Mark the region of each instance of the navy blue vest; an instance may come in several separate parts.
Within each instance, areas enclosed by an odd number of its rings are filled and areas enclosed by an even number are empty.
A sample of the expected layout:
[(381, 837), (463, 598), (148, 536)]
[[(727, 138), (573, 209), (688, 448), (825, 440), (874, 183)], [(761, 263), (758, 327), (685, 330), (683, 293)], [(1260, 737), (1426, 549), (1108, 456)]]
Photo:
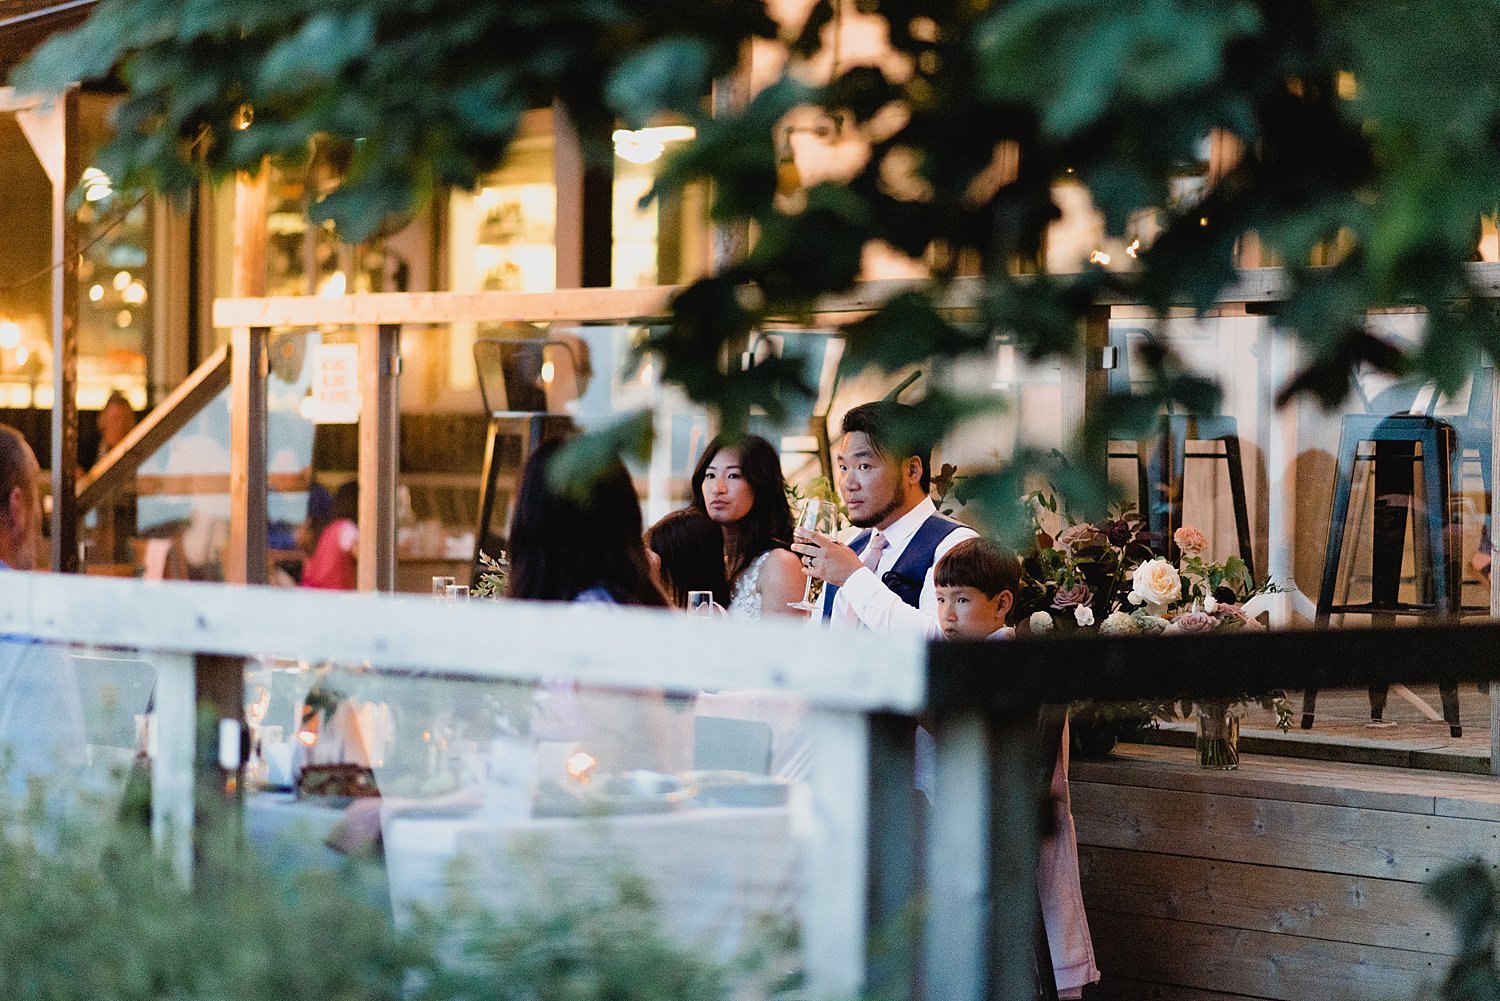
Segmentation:
[[(912, 608), (918, 608), (927, 572), (936, 562), (936, 549), (952, 532), (964, 526), (935, 512), (919, 527), (891, 569), (881, 575), (881, 582)], [(822, 618), (829, 621), (838, 586), (829, 584), (824, 587)], [(850, 547), (862, 555), (872, 534), (871, 530), (866, 530), (851, 540)]]

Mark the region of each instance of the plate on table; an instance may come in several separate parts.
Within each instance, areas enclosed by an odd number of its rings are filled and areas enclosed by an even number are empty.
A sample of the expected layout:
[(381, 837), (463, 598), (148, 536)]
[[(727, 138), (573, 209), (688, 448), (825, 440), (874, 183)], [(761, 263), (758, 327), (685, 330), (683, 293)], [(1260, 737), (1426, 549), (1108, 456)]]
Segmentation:
[(559, 817), (661, 813), (674, 810), (694, 795), (694, 789), (677, 777), (649, 771), (634, 771), (613, 775), (601, 775), (586, 783), (548, 781), (539, 787), (532, 815), (540, 817)]
[(785, 779), (747, 772), (724, 770), (683, 772), (682, 780), (696, 790), (695, 803), (706, 806), (743, 807), (764, 807), (781, 806), (787, 804), (791, 782)]

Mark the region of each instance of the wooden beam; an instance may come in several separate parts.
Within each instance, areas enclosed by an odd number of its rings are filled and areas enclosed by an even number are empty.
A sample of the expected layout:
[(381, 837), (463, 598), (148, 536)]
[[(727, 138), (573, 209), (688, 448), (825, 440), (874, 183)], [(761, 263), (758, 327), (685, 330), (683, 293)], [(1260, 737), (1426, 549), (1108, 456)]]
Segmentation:
[(397, 482), (399, 461), (399, 417), (400, 327), (395, 325), (361, 326), (358, 331), (361, 409), (359, 423), (359, 482), (357, 575), (359, 591), (395, 591)]
[(52, 219), (51, 325), (53, 394), (51, 417), (51, 469), (52, 510), (50, 544), (52, 570), (71, 574), (79, 570), (77, 482), (78, 462), (77, 371), (79, 241), (76, 214), (69, 209), (68, 198), (82, 178), (82, 138), (79, 132), (78, 89), (70, 86), (57, 105), (55, 121), (60, 158), (53, 180)]
[(15, 113), (20, 111), (38, 109), (50, 102), (57, 99), (59, 95), (44, 93), (20, 93), (13, 87), (0, 87), (0, 113)]
[(230, 347), (226, 344), (220, 348), (156, 407), (152, 409), (98, 465), (80, 477), (78, 487), (78, 511), (85, 512), (97, 505), (102, 499), (127, 487), (142, 463), (178, 433), (230, 384)]

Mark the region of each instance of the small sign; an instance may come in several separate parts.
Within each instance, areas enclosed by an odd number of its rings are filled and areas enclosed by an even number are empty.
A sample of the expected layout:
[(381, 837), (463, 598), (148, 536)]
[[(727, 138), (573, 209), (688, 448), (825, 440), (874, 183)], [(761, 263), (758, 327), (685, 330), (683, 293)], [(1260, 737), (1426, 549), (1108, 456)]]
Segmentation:
[(346, 424), (358, 422), (360, 413), (359, 374), (359, 353), (357, 344), (320, 344), (312, 347), (312, 394), (309, 401), (307, 416), (317, 424)]

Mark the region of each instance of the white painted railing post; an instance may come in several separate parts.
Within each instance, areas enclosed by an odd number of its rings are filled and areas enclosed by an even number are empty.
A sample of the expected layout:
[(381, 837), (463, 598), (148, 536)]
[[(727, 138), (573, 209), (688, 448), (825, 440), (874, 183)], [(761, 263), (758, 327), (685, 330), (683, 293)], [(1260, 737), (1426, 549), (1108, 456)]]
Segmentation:
[(151, 827), (153, 842), (159, 852), (169, 852), (174, 870), (184, 883), (191, 883), (193, 862), (195, 809), (196, 701), (195, 659), (191, 654), (162, 652), (154, 655), (156, 677), (154, 699), (155, 752), (151, 770)]
[(870, 739), (866, 716), (856, 712), (813, 710), (810, 725), (813, 747), (811, 785), (813, 814), (807, 851), (802, 915), (804, 962), (811, 997), (854, 997), (865, 986), (867, 877), (866, 867), (870, 777)]

